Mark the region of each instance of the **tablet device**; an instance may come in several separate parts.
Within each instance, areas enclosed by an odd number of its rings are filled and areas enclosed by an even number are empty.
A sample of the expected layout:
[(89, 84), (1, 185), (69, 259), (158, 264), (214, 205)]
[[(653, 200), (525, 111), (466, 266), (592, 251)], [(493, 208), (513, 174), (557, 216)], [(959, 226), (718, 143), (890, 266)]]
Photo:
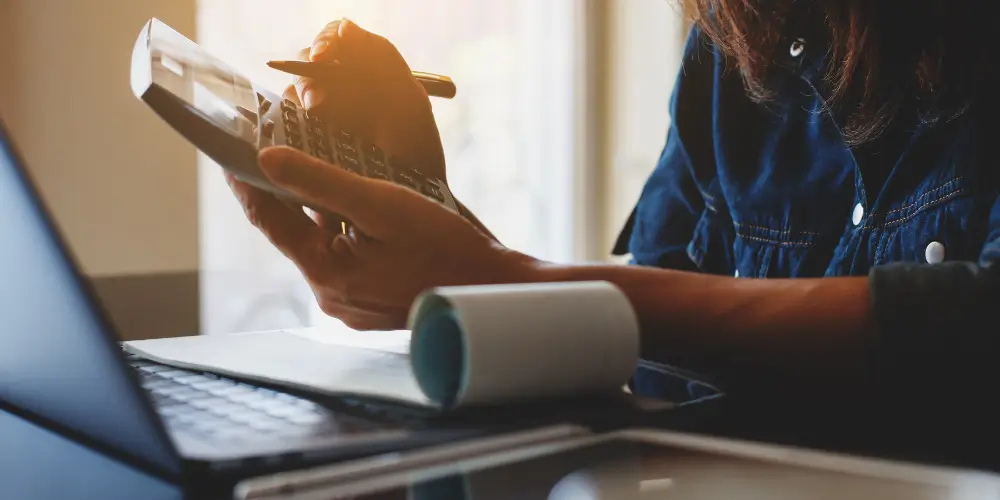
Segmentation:
[[(633, 500), (667, 499), (678, 500), (731, 498), (748, 499), (820, 499), (885, 500), (960, 499), (998, 498), (1000, 479), (991, 474), (922, 466), (651, 430), (631, 430), (458, 460), (451, 463), (420, 465), (381, 474), (366, 473), (365, 463), (378, 470), (378, 460), (314, 471), (310, 481), (305, 473), (246, 481), (237, 488), (237, 498), (313, 500), (381, 500), (468, 499), (577, 500), (600, 499)], [(323, 473), (330, 481), (323, 486)], [(286, 478), (283, 486), (275, 479)]]

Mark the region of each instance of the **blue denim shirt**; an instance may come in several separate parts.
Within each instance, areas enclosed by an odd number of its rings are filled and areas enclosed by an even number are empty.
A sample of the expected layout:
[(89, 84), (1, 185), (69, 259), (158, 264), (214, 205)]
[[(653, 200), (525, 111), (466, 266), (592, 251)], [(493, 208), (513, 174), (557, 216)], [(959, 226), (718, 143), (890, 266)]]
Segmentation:
[[(963, 350), (980, 346), (995, 327), (956, 333), (954, 329), (979, 318), (993, 326), (988, 309), (999, 305), (996, 273), (989, 265), (1000, 253), (1000, 206), (998, 196), (997, 138), (988, 132), (996, 115), (979, 106), (954, 121), (895, 127), (878, 144), (878, 153), (848, 147), (841, 134), (841, 123), (824, 105), (823, 70), (828, 49), (818, 31), (793, 24), (779, 54), (771, 85), (776, 97), (765, 105), (749, 100), (739, 75), (698, 29), (691, 31), (671, 103), (671, 123), (666, 145), (617, 244), (616, 254), (630, 253), (634, 264), (748, 278), (869, 276), (881, 332), (872, 341), (874, 372), (897, 388), (928, 363), (969, 361)], [(691, 380), (671, 367), (644, 360), (635, 374), (634, 389), (643, 395), (684, 400), (712, 393), (717, 389)]]

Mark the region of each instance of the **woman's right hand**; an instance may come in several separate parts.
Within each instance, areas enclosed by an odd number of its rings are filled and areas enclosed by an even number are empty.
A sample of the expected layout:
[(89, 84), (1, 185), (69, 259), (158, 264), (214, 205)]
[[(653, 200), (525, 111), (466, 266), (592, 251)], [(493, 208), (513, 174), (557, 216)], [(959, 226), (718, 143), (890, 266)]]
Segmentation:
[[(300, 59), (322, 62), (340, 62), (345, 77), (334, 81), (320, 81), (309, 78), (298, 78), (286, 96), (321, 118), (339, 123), (357, 135), (371, 141), (385, 151), (401, 159), (406, 166), (447, 183), (445, 155), (429, 97), (423, 86), (413, 77), (411, 69), (394, 45), (385, 38), (367, 31), (347, 19), (329, 23), (315, 38), (311, 47), (300, 52)], [(495, 241), (499, 241), (480, 220), (463, 205), (462, 214), (481, 231)], [(339, 225), (341, 221), (320, 221), (329, 226)]]
[(388, 153), (397, 157), (408, 167), (434, 178), (447, 182), (445, 158), (440, 136), (427, 92), (413, 76), (410, 68), (395, 46), (385, 38), (367, 31), (347, 19), (330, 23), (316, 36), (310, 49), (303, 50), (300, 57), (319, 62), (338, 62), (343, 71), (343, 77), (332, 81), (324, 81), (308, 78), (297, 78), (295, 85), (299, 100), (306, 109), (323, 119), (340, 124), (349, 131), (372, 142)]

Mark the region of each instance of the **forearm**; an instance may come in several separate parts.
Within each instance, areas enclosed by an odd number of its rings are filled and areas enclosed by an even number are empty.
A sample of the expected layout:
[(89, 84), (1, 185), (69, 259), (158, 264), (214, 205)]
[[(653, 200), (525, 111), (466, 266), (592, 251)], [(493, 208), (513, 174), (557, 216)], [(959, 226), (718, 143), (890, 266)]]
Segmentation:
[(868, 282), (865, 278), (840, 278), (777, 280), (738, 279), (649, 268), (614, 266), (546, 266), (540, 272), (544, 281), (569, 281), (602, 280), (614, 283), (627, 295), (636, 311), (641, 326), (643, 357), (719, 376), (721, 381), (772, 386), (791, 382), (834, 386), (839, 390), (854, 390), (865, 385), (873, 327)]

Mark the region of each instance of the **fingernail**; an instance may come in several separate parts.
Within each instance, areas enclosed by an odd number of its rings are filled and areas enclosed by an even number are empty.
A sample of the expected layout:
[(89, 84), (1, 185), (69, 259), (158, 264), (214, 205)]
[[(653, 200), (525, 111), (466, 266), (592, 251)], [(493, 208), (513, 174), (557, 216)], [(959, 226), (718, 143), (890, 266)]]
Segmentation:
[(315, 103), (316, 96), (314, 90), (310, 89), (306, 89), (302, 97), (302, 104), (306, 110), (311, 110)]
[(338, 35), (343, 38), (348, 32), (349, 29), (353, 28), (349, 26), (358, 27), (355, 23), (349, 19), (346, 18), (342, 19), (338, 29)]
[(330, 46), (327, 41), (319, 41), (312, 46), (310, 53), (310, 59), (314, 61), (320, 58), (328, 51)]

